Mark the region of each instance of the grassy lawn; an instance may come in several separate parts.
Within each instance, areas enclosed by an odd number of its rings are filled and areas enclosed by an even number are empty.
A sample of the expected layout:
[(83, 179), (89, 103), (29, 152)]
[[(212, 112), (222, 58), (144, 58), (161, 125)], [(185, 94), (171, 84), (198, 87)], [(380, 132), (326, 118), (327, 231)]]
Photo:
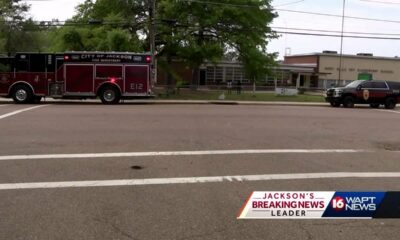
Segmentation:
[[(244, 92), (243, 91), (241, 95), (237, 95), (236, 92), (232, 91), (232, 94), (228, 95), (225, 91), (225, 100), (228, 101), (273, 101), (308, 102), (325, 102), (323, 96), (315, 95), (308, 95), (286, 96), (278, 96), (273, 93), (267, 93), (263, 92), (257, 93), (253, 96), (252, 92)], [(222, 93), (222, 91), (182, 91), (178, 94), (171, 94), (168, 96), (165, 94), (161, 94), (155, 99), (168, 100), (220, 100), (219, 97)]]

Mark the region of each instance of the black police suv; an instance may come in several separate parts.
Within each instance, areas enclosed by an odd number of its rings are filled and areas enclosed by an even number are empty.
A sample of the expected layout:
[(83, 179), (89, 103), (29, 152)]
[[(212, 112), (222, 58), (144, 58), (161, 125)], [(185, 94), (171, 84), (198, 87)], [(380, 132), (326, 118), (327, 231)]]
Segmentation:
[(379, 108), (381, 104), (387, 109), (393, 109), (400, 100), (400, 83), (396, 82), (382, 81), (375, 80), (371, 81), (360, 80), (356, 80), (344, 87), (331, 88), (326, 91), (325, 96), (325, 100), (330, 103), (334, 107), (339, 107), (342, 105), (346, 108), (350, 108), (354, 107), (354, 104), (369, 104), (373, 108)]

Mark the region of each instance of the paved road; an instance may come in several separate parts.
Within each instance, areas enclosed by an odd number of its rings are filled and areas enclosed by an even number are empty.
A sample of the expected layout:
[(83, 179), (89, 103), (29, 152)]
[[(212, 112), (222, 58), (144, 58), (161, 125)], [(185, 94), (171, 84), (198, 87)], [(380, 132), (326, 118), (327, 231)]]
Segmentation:
[[(33, 109), (28, 105), (0, 105), (0, 187), (7, 183), (20, 189), (0, 190), (0, 239), (338, 239), (398, 239), (399, 220), (236, 220), (238, 212), (252, 191), (345, 190), (400, 190), (399, 178), (349, 178), (254, 181), (230, 181), (203, 183), (173, 183), (170, 179), (183, 178), (280, 174), (354, 172), (400, 172), (399, 156), (400, 144), (398, 126), (400, 111), (388, 111), (363, 108), (350, 109), (322, 107), (195, 105), (129, 105), (105, 106), (98, 104), (49, 104)], [(212, 150), (243, 150), (247, 149), (351, 149), (364, 151), (351, 153), (279, 153), (205, 154)], [(162, 180), (163, 184), (124, 186), (65, 188), (63, 184), (73, 182), (101, 181), (107, 183), (112, 180), (135, 179), (145, 182), (154, 178)], [(201, 151), (200, 155), (188, 155), (156, 156), (160, 152)], [(58, 187), (50, 188), (44, 184), (38, 189), (26, 189), (32, 183), (56, 183)], [(130, 156), (108, 157), (100, 153), (125, 154)], [(137, 153), (154, 152), (148, 156), (131, 156)], [(96, 153), (93, 157), (81, 154)]]

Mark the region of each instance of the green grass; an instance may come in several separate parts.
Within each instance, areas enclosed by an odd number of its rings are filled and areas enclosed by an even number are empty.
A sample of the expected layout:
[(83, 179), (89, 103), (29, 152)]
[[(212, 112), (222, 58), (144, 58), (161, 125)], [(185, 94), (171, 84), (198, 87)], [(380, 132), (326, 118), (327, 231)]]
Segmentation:
[[(228, 101), (272, 101), (295, 102), (325, 102), (323, 96), (315, 95), (308, 95), (286, 96), (278, 96), (273, 93), (268, 93), (262, 92), (258, 93), (256, 92), (255, 96), (250, 92), (245, 92), (239, 95), (235, 94), (237, 93), (233, 91), (230, 95), (225, 92), (225, 100)], [(183, 91), (178, 94), (169, 94), (168, 96), (165, 94), (161, 94), (155, 99), (168, 100), (219, 100), (219, 97), (222, 93), (222, 91)]]

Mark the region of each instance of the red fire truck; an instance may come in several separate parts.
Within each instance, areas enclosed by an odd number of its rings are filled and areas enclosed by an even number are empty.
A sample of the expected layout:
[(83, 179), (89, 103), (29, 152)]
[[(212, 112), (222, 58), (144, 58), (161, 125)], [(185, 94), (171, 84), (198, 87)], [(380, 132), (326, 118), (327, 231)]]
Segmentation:
[(0, 57), (0, 96), (11, 98), (17, 103), (29, 103), (38, 102), (44, 97), (51, 97), (57, 99), (80, 99), (95, 98), (99, 97), (104, 104), (116, 104), (122, 99), (144, 97), (152, 97), (151, 88), (150, 75), (151, 55), (142, 54), (106, 52), (69, 52), (61, 54), (41, 53), (19, 53), (12, 57)]

